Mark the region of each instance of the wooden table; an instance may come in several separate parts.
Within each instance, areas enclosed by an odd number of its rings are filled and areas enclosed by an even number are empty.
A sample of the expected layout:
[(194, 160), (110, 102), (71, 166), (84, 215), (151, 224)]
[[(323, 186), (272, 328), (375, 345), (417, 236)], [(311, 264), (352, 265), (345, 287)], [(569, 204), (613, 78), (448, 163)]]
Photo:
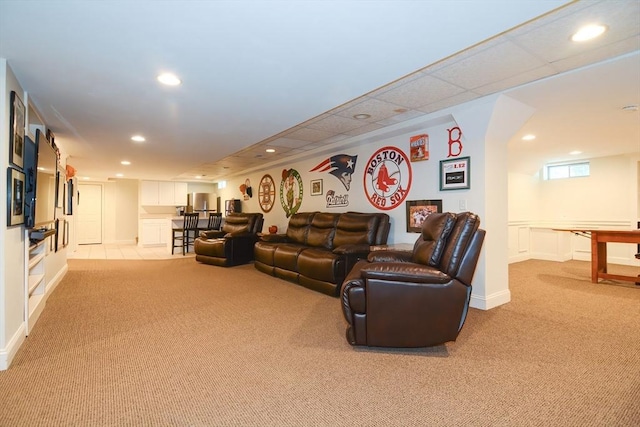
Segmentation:
[(569, 231), (581, 235), (590, 235), (591, 241), (591, 278), (593, 283), (597, 283), (599, 279), (609, 279), (627, 281), (638, 283), (640, 280), (640, 276), (629, 276), (613, 274), (609, 274), (607, 268), (607, 242), (640, 244), (640, 230), (612, 230), (590, 229), (554, 229), (558, 231)]

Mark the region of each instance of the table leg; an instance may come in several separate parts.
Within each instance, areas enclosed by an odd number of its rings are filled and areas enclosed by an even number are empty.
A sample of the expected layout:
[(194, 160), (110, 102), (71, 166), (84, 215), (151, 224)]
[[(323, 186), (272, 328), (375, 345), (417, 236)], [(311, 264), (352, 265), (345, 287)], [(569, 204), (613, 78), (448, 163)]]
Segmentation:
[(598, 242), (597, 237), (597, 233), (593, 232), (591, 238), (591, 251), (592, 283), (598, 283), (599, 273), (607, 273), (607, 251), (606, 242)]

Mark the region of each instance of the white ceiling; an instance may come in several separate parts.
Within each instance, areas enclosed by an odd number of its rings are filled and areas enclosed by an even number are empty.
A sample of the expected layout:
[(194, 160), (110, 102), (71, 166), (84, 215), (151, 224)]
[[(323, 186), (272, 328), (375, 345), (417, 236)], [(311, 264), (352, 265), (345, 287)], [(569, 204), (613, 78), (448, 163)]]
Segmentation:
[[(533, 143), (520, 143), (518, 134), (510, 144), (510, 167), (530, 173), (547, 160), (565, 160), (568, 151), (581, 150), (586, 157), (640, 152), (640, 122), (638, 113), (623, 113), (622, 106), (640, 103), (640, 2), (634, 1), (426, 1), (330, 1), (149, 1), (0, 0), (0, 54), (9, 64), (80, 175), (102, 180), (121, 172), (128, 178), (191, 180), (203, 173), (211, 181), (334, 142), (340, 141), (483, 96), (503, 91), (538, 110), (522, 130), (539, 136)], [(609, 31), (595, 42), (577, 45), (568, 38), (579, 26), (595, 21), (609, 25)], [(159, 86), (154, 78), (160, 71), (173, 71), (183, 79), (182, 86), (171, 88)], [(137, 145), (128, 139), (135, 133), (145, 134), (148, 142)], [(356, 113), (370, 113), (370, 119), (354, 120)], [(277, 148), (276, 154), (264, 153), (266, 146)], [(120, 166), (123, 159), (132, 161), (132, 166)]]

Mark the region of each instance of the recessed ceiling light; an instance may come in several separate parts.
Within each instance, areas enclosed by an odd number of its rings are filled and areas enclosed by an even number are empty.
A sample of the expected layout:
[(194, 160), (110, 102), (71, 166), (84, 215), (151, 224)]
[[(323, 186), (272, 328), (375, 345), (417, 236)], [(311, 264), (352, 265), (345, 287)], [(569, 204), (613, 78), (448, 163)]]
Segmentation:
[(86, 176), (81, 179), (85, 180), (90, 180), (90, 177)]
[(535, 140), (536, 136), (532, 134), (528, 134), (524, 136), (523, 135), (522, 140), (527, 141)]
[(591, 24), (580, 28), (571, 38), (572, 41), (577, 42), (581, 42), (590, 40), (595, 38), (603, 34), (607, 30), (607, 26), (596, 24)]
[(367, 119), (371, 117), (371, 115), (362, 113), (361, 114), (357, 114), (353, 116), (355, 119), (362, 120)]
[(568, 154), (572, 155), (575, 155), (582, 154), (582, 151), (576, 150), (572, 151)]
[(175, 75), (171, 73), (163, 73), (158, 76), (157, 79), (160, 83), (170, 86), (176, 86), (181, 84), (181, 80)]
[(116, 177), (122, 177), (125, 176), (121, 173), (118, 173), (117, 172)]
[(272, 148), (269, 148), (265, 150), (266, 152), (270, 153), (274, 153), (276, 150)]
[(634, 105), (628, 105), (623, 107), (622, 110), (624, 111), (631, 112), (638, 111), (639, 107), (637, 104), (632, 104)]
[(130, 165), (131, 163), (130, 161), (124, 160), (120, 162), (123, 165)]
[(135, 135), (131, 137), (131, 141), (132, 140), (136, 142), (142, 142), (146, 141), (145, 137), (144, 137), (141, 135)]
[(196, 179), (200, 179), (203, 177), (200, 175), (195, 176)]

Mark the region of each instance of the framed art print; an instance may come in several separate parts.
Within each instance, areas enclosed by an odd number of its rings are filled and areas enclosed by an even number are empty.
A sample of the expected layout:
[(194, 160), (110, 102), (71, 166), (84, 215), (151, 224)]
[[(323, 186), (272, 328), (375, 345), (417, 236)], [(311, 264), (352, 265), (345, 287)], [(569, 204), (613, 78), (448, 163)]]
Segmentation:
[(311, 190), (311, 195), (314, 196), (318, 195), (322, 195), (323, 191), (323, 183), (322, 179), (317, 179), (315, 180), (311, 180), (310, 184)]
[(7, 226), (12, 226), (19, 225), (24, 223), (24, 215), (25, 183), (25, 174), (15, 168), (9, 167), (7, 171)]
[(447, 190), (470, 189), (470, 157), (464, 157), (462, 158), (455, 158), (440, 161), (440, 191)]
[(25, 109), (24, 105), (14, 90), (13, 92), (12, 90), (10, 98), (10, 126), (9, 145), (10, 149), (9, 158), (10, 163), (22, 169), (24, 165), (24, 146), (25, 124)]
[(412, 232), (421, 233), (423, 222), (426, 217), (433, 213), (438, 213), (442, 212), (442, 200), (417, 200), (415, 201), (406, 201), (406, 216), (407, 232)]

